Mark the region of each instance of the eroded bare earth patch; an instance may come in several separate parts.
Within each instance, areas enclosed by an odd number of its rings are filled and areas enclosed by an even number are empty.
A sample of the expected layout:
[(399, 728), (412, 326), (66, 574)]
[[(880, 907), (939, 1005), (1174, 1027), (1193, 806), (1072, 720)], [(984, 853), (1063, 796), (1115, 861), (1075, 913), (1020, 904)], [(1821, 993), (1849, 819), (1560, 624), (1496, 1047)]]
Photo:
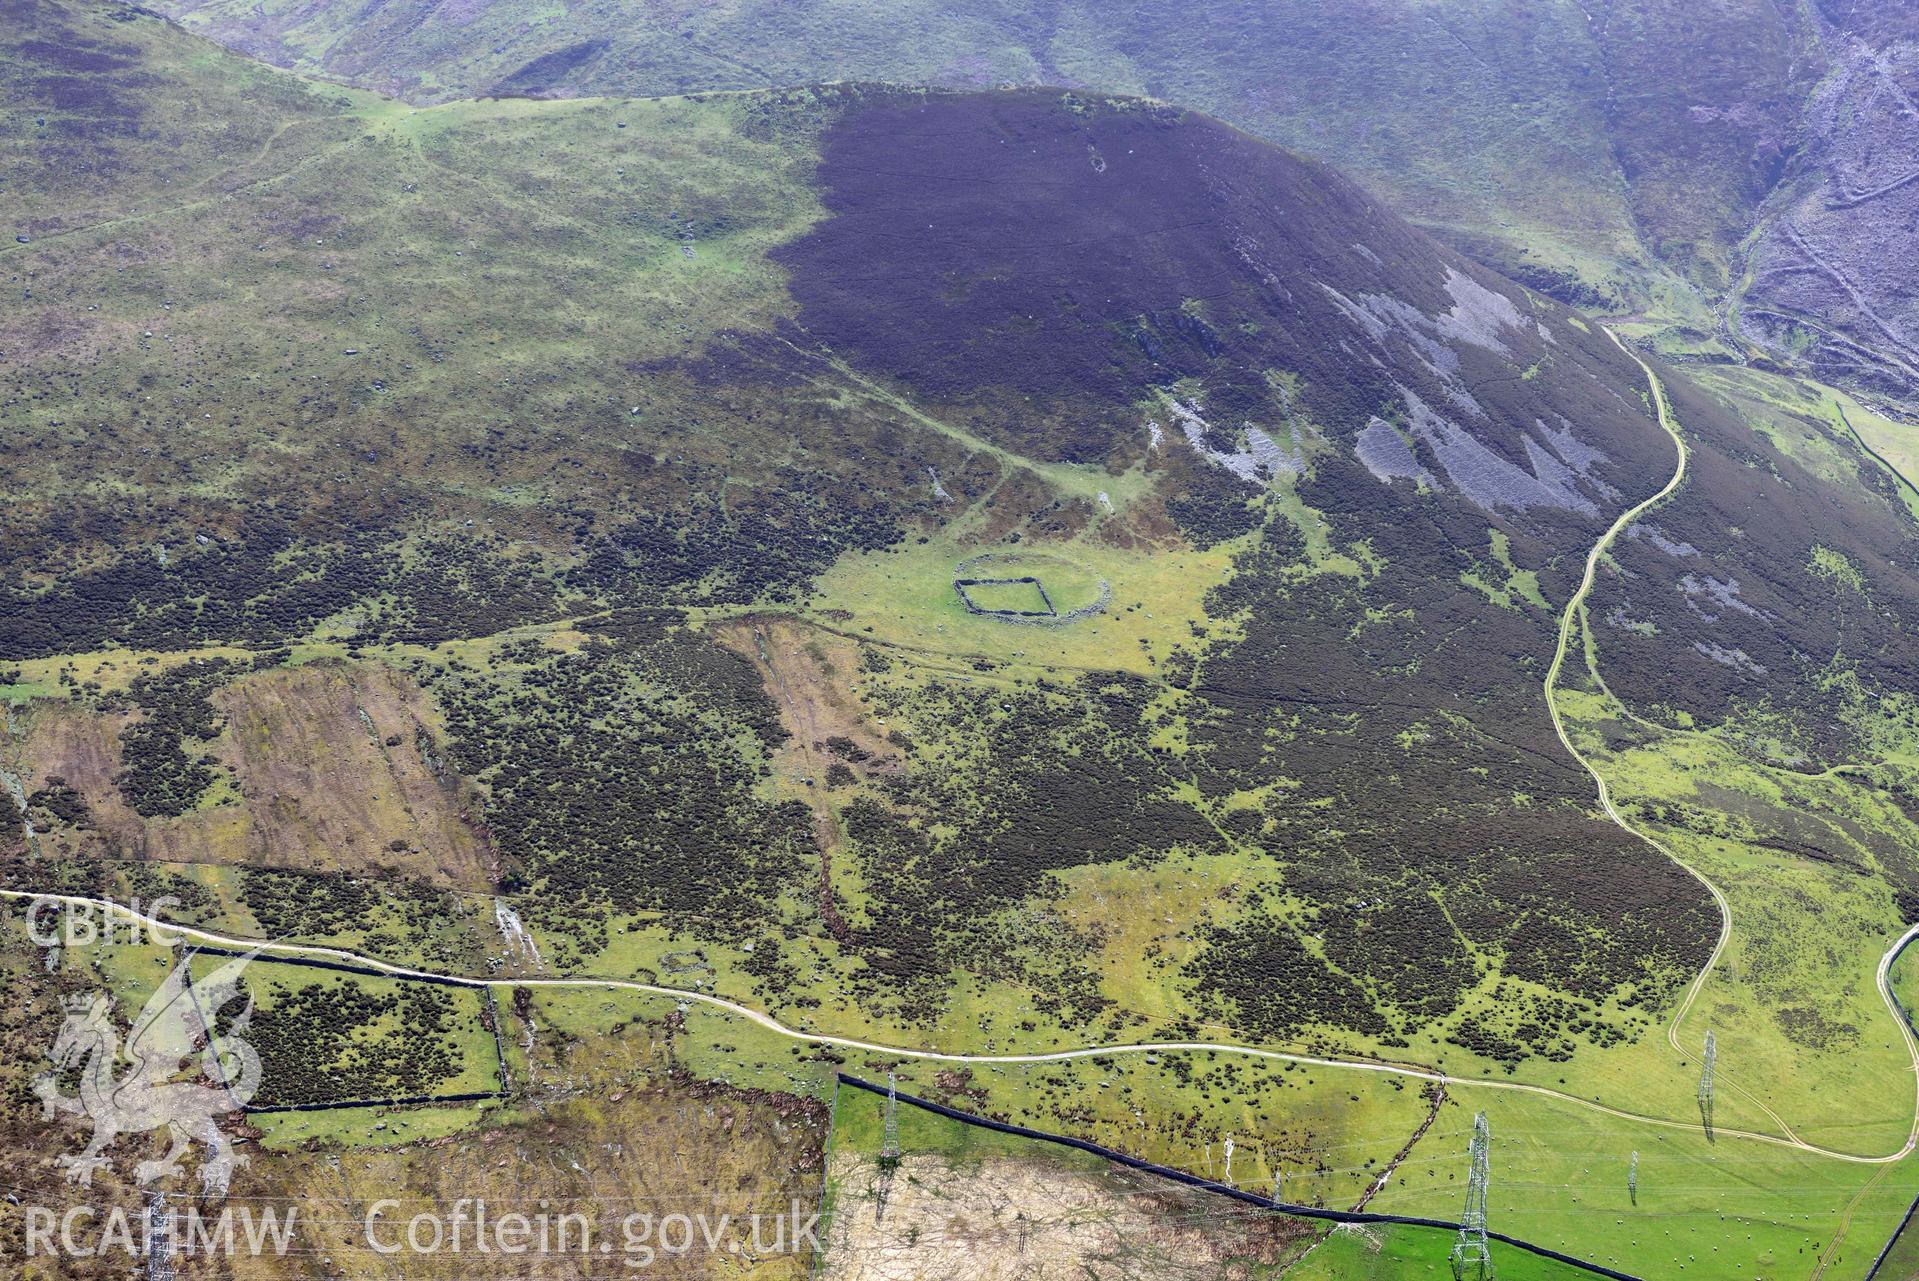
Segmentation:
[(1069, 1276), (1101, 1281), (1231, 1281), (1258, 1276), (1301, 1253), (1308, 1236), (1297, 1221), (1284, 1220), (1119, 1168), (1069, 1168), (1038, 1159), (995, 1157), (964, 1163), (939, 1155), (907, 1155), (890, 1175), (868, 1156), (847, 1152), (834, 1160), (839, 1191), (821, 1276), (829, 1281), (1038, 1281)]
[(481, 823), (473, 790), (441, 761), (431, 705), (411, 678), (379, 664), (323, 664), (245, 674), (207, 694), (218, 736), (180, 739), (178, 758), (207, 781), (180, 813), (142, 813), (144, 757), (130, 756), (128, 731), (156, 714), (139, 706), (38, 702), (25, 717), (26, 736), (12, 748), (43, 852), (79, 856), (339, 871), (404, 877), (446, 887), (486, 890), (494, 884), (498, 862)]

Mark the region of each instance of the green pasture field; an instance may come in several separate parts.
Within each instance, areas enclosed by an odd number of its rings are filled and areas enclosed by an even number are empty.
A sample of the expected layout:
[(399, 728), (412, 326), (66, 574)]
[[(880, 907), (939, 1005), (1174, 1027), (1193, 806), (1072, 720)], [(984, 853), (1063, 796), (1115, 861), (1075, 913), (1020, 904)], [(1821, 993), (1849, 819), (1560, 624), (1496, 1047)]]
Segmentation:
[[(1720, 734), (1669, 731), (1624, 751), (1607, 751), (1598, 730), (1617, 714), (1617, 704), (1593, 694), (1562, 690), (1559, 698), (1583, 752), (1606, 774), (1617, 804), (1724, 892), (1731, 907), (1731, 936), (1677, 1032), (1686, 1055), (1675, 1055), (1663, 1035), (1570, 1063), (1565, 1075), (1577, 1092), (1642, 1111), (1682, 1116), (1694, 1089), (1699, 1048), (1709, 1027), (1718, 1041), (1718, 1123), (1799, 1138), (1848, 1153), (1877, 1156), (1896, 1150), (1913, 1130), (1914, 1092), (1909, 1053), (1873, 979), (1880, 957), (1903, 930), (1889, 889), (1881, 879), (1799, 858), (1759, 843), (1754, 830), (1735, 821), (1707, 832), (1676, 821), (1704, 798), (1747, 797), (1761, 818), (1769, 807), (1835, 814), (1891, 843), (1910, 839), (1891, 801), (1838, 775), (1815, 776), (1759, 764)], [(1857, 856), (1870, 869), (1871, 853), (1862, 846)]]
[(988, 578), (984, 579), (957, 579), (954, 586), (978, 611), (1052, 615), (1057, 612), (1051, 608), (1039, 582), (1008, 578)]
[[(1708, 365), (1689, 371), (1694, 381), (1736, 403), (1747, 420), (1782, 449), (1827, 475), (1850, 479), (1840, 468), (1851, 468), (1857, 456), (1855, 440), (1870, 448), (1895, 477), (1908, 508), (1919, 518), (1919, 427), (1908, 420), (1893, 417), (1844, 390), (1807, 378), (1791, 378), (1741, 365)], [(1782, 417), (1782, 413), (1796, 414), (1825, 425), (1825, 434), (1810, 434)]]
[[(1418, 1225), (1339, 1226), (1328, 1231), (1308, 1254), (1286, 1274), (1289, 1281), (1437, 1281), (1452, 1278), (1451, 1256), (1456, 1234)], [(1503, 1281), (1586, 1281), (1596, 1274), (1536, 1255), (1494, 1240), (1489, 1247), (1495, 1275)]]
[(1912, 1223), (1908, 1222), (1895, 1240), (1891, 1243), (1875, 1277), (1874, 1281), (1912, 1281), (1919, 1276), (1919, 1231), (1915, 1231)]
[[(859, 638), (948, 659), (983, 657), (1027, 667), (1152, 672), (1180, 643), (1192, 643), (1192, 624), (1206, 622), (1205, 589), (1225, 578), (1234, 544), (1223, 544), (1207, 551), (1121, 549), (1089, 536), (1027, 556), (1014, 545), (980, 546), (951, 531), (920, 542), (844, 556), (822, 576), (804, 615), (814, 622)], [(1102, 580), (1110, 585), (1111, 600), (1102, 612), (1061, 626), (1021, 627), (968, 612), (953, 585), (955, 577), (1016, 577), (1026, 574), (1040, 577), (1060, 614), (1095, 602)], [(955, 567), (986, 553), (996, 557), (961, 570)], [(1025, 600), (1038, 597), (1022, 584)]]
[[(1813, 1276), (1860, 1278), (1897, 1226), (1919, 1182), (1919, 1157), (1883, 1164), (1848, 1162), (1774, 1143), (1705, 1136), (1703, 1130), (1648, 1126), (1538, 1095), (1463, 1085), (1375, 1203), (1373, 1208), (1422, 1217), (1457, 1218), (1464, 1203), (1467, 1141), (1475, 1109), (1487, 1113), (1491, 1136), (1488, 1226), (1526, 1240), (1648, 1278), (1697, 1277), (1775, 1281)], [(1637, 1204), (1627, 1190), (1632, 1153), (1639, 1157)]]
[(249, 1124), (261, 1131), (260, 1144), (270, 1150), (300, 1150), (314, 1145), (334, 1148), (381, 1147), (403, 1143), (416, 1143), (472, 1130), (502, 1116), (502, 1106), (491, 1102), (399, 1107), (378, 1106), (309, 1112), (266, 1113), (249, 1117)]

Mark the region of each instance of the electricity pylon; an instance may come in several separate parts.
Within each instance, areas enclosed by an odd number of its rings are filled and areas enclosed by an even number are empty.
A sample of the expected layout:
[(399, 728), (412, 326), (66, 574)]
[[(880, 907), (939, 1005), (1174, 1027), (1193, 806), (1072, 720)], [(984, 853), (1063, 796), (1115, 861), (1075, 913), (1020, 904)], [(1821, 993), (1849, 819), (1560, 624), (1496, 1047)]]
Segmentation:
[(1713, 1080), (1716, 1063), (1716, 1041), (1714, 1033), (1709, 1029), (1705, 1037), (1702, 1074), (1698, 1086), (1698, 1103), (1707, 1137), (1712, 1138), (1714, 1093)]
[(880, 1161), (882, 1165), (889, 1168), (899, 1163), (901, 1154), (898, 1132), (896, 1082), (895, 1075), (889, 1071), (887, 1098), (884, 1119), (884, 1134)]
[(1631, 1154), (1627, 1183), (1631, 1204), (1636, 1205), (1638, 1155), (1635, 1149)]
[(1457, 1240), (1450, 1257), (1455, 1281), (1494, 1281), (1494, 1270), (1486, 1231), (1487, 1197), (1489, 1181), (1489, 1128), (1484, 1112), (1476, 1113), (1470, 1149), (1471, 1165), (1466, 1203)]

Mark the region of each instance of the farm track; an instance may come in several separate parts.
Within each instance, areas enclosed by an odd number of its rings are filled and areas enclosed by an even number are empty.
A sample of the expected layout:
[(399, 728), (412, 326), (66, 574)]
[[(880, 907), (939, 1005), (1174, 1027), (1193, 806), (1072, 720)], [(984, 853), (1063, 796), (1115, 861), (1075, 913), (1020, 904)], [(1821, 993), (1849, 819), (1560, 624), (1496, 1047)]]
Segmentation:
[[(1562, 746), (1593, 779), (1604, 814), (1627, 834), (1642, 841), (1692, 875), (1711, 895), (1722, 919), (1719, 934), (1704, 965), (1688, 986), (1668, 1026), (1667, 1041), (1681, 1055), (1689, 1054), (1679, 1039), (1679, 1028), (1695, 1003), (1704, 983), (1718, 965), (1732, 934), (1731, 906), (1719, 887), (1655, 837), (1631, 824), (1614, 804), (1607, 781), (1572, 742), (1553, 696), (1573, 635), (1580, 630), (1585, 604), (1594, 587), (1598, 566), (1618, 536), (1647, 511), (1667, 500), (1684, 483), (1690, 450), (1672, 418), (1662, 385), (1649, 365), (1608, 329), (1608, 336), (1639, 365), (1646, 378), (1660, 426), (1671, 436), (1678, 453), (1674, 474), (1660, 490), (1621, 514), (1601, 537), (1588, 556), (1582, 580), (1563, 613), (1555, 654), (1544, 683), (1547, 708)], [(1914, 1118), (1902, 1148), (1888, 1156), (1872, 1158), (1836, 1152), (1802, 1141), (1783, 1118), (1756, 1096), (1734, 1082), (1727, 1082), (1778, 1126), (1788, 1146), (1825, 1156), (1856, 1161), (1897, 1162), (1919, 1146), (1919, 1045), (1891, 990), (1890, 968), (1900, 953), (1919, 933), (1917, 926), (1903, 934), (1881, 956), (1874, 979), (1889, 1013), (1904, 1040), (1915, 1077)]]
[[(260, 951), (264, 957), (310, 957), (361, 967), (399, 979), (416, 979), (471, 986), (565, 988), (633, 992), (707, 1006), (741, 1017), (765, 1030), (800, 1042), (871, 1053), (891, 1058), (978, 1065), (1025, 1065), (1117, 1056), (1186, 1052), (1211, 1052), (1318, 1067), (1351, 1069), (1459, 1087), (1510, 1090), (1541, 1096), (1623, 1120), (1677, 1130), (1697, 1131), (1697, 1123), (1635, 1113), (1546, 1087), (1520, 1082), (1457, 1077), (1425, 1068), (1371, 1060), (1315, 1056), (1227, 1042), (1181, 1041), (1124, 1043), (1027, 1054), (974, 1054), (890, 1045), (790, 1027), (760, 1011), (721, 997), (673, 987), (611, 978), (482, 978), (404, 966), (345, 949), (247, 938), (174, 923), (143, 914), (115, 901), (78, 895), (0, 889), (0, 899), (40, 900), (99, 910), (153, 930), (156, 936)], [(1778, 1135), (1715, 1127), (1714, 1135), (1782, 1146), (1853, 1163), (1886, 1164), (1902, 1159), (1913, 1145), (1887, 1156), (1867, 1156), (1831, 1151)]]
[[(1690, 1011), (1707, 977), (1717, 966), (1731, 937), (1731, 907), (1719, 887), (1657, 839), (1632, 825), (1614, 805), (1607, 782), (1577, 749), (1564, 725), (1554, 694), (1573, 636), (1582, 631), (1585, 604), (1595, 584), (1598, 566), (1619, 535), (1641, 516), (1667, 499), (1684, 483), (1690, 450), (1671, 419), (1663, 390), (1652, 370), (1609, 329), (1608, 336), (1639, 364), (1646, 377), (1659, 424), (1673, 440), (1678, 454), (1674, 474), (1661, 489), (1621, 514), (1595, 544), (1587, 558), (1582, 579), (1562, 616), (1555, 654), (1544, 683), (1545, 700), (1556, 733), (1564, 749), (1593, 779), (1601, 805), (1607, 817), (1627, 834), (1642, 841), (1692, 875), (1712, 896), (1720, 916), (1720, 930), (1708, 959), (1687, 988), (1667, 1028), (1667, 1041), (1682, 1057), (1688, 1055), (1678, 1036), (1680, 1025)], [(1788, 1124), (1765, 1103), (1734, 1083), (1729, 1084), (1777, 1125), (1786, 1138), (1797, 1144), (1801, 1142)], [(1603, 689), (1605, 682), (1594, 673)]]
[[(1350, 1069), (1460, 1087), (1508, 1090), (1535, 1095), (1630, 1122), (1693, 1132), (1699, 1123), (1630, 1112), (1562, 1091), (1529, 1083), (1454, 1076), (1424, 1067), (1373, 1060), (1308, 1055), (1229, 1042), (1183, 1041), (1121, 1043), (1026, 1054), (974, 1054), (890, 1045), (786, 1026), (768, 1014), (718, 996), (638, 981), (596, 977), (482, 978), (407, 967), (345, 949), (240, 937), (161, 920), (116, 902), (89, 896), (0, 889), (0, 899), (49, 901), (100, 910), (180, 939), (258, 950), (267, 955), (314, 957), (359, 966), (401, 979), (413, 978), (484, 987), (539, 987), (627, 991), (720, 1009), (788, 1039), (899, 1059), (984, 1065), (1040, 1064), (1103, 1057), (1181, 1052), (1210, 1052), (1317, 1067)], [(1618, 517), (1589, 552), (1581, 584), (1564, 610), (1554, 657), (1543, 685), (1549, 712), (1562, 746), (1594, 780), (1602, 809), (1613, 823), (1684, 868), (1708, 890), (1721, 912), (1721, 930), (1707, 962), (1688, 987), (1668, 1028), (1668, 1042), (1683, 1055), (1677, 1031), (1726, 947), (1731, 931), (1731, 909), (1721, 890), (1655, 838), (1633, 826), (1614, 805), (1607, 783), (1573, 744), (1552, 696), (1602, 559), (1620, 533), (1651, 508), (1668, 499), (1685, 480), (1689, 450), (1671, 417), (1662, 387), (1652, 369), (1609, 330), (1608, 334), (1645, 372), (1660, 425), (1673, 438), (1679, 455), (1674, 474), (1665, 486)], [(1714, 1127), (1716, 1137), (1770, 1144), (1844, 1162), (1883, 1166), (1898, 1162), (1919, 1147), (1919, 1043), (1899, 1008), (1890, 986), (1890, 965), (1919, 933), (1916, 925), (1882, 954), (1874, 980), (1906, 1044), (1915, 1074), (1914, 1122), (1902, 1147), (1887, 1155), (1864, 1155), (1823, 1148), (1800, 1140), (1782, 1118), (1743, 1090), (1739, 1091), (1780, 1126), (1780, 1134)]]

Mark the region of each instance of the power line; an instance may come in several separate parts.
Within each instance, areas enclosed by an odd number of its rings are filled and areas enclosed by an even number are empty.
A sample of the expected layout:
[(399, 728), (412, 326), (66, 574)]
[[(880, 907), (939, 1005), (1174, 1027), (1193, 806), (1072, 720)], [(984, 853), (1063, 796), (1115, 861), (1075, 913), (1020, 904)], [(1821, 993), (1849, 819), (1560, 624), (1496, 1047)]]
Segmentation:
[(1455, 1281), (1493, 1281), (1494, 1272), (1487, 1235), (1486, 1219), (1489, 1178), (1489, 1128), (1485, 1114), (1479, 1111), (1476, 1115), (1469, 1149), (1470, 1169), (1467, 1197), (1457, 1240), (1450, 1255)]
[(1714, 1088), (1714, 1075), (1716, 1064), (1716, 1036), (1710, 1028), (1705, 1035), (1703, 1065), (1697, 1093), (1699, 1108), (1707, 1139), (1711, 1140), (1713, 1132)]
[(889, 1071), (887, 1079), (887, 1094), (884, 1118), (884, 1135), (880, 1158), (882, 1163), (891, 1166), (899, 1164), (901, 1153), (898, 1130), (896, 1076)]

